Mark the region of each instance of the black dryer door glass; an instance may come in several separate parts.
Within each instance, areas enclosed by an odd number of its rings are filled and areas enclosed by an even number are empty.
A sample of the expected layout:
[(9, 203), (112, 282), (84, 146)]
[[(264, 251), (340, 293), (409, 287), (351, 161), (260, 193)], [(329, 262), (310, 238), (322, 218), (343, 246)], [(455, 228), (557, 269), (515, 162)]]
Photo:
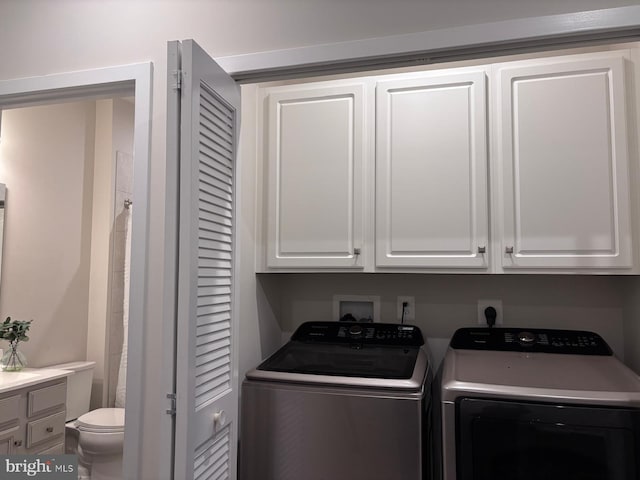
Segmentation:
[(637, 462), (640, 457), (640, 411), (598, 407), (526, 403), (477, 399), (461, 399), (457, 405), (457, 415), (459, 423), (459, 436), (457, 444), (457, 460), (458, 480), (640, 480)]

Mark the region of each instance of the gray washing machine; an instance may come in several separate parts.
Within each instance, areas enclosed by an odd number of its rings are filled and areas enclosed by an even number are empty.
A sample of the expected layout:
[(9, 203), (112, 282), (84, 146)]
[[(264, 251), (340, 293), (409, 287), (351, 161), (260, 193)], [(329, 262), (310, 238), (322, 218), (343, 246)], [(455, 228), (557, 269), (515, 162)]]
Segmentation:
[(442, 365), (440, 399), (443, 479), (451, 480), (640, 480), (640, 378), (613, 356), (610, 348), (602, 338), (593, 332), (560, 330), (489, 328), (466, 328), (455, 332)]
[(420, 330), (416, 326), (377, 323), (309, 322), (302, 325), (287, 344), (246, 376), (242, 386), (240, 456), (240, 479), (247, 480), (421, 480), (430, 477), (431, 367)]

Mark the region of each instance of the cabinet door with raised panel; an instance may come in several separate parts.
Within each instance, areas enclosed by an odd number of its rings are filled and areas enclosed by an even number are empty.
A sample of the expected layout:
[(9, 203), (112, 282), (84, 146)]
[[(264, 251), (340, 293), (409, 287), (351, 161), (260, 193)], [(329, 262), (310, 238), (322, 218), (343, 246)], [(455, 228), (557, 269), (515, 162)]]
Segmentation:
[(306, 87), (279, 87), (268, 92), (267, 168), (268, 172), (267, 241), (267, 267), (338, 268), (362, 268), (363, 228), (363, 159), (365, 148), (365, 124), (364, 85), (359, 83), (332, 86), (326, 84)]
[(486, 268), (488, 263), (488, 233), (486, 75), (484, 70), (443, 71), (427, 76), (378, 82), (376, 89), (376, 263), (380, 267), (469, 268)]
[(632, 242), (631, 238), (624, 59), (620, 54), (569, 59), (552, 59), (509, 64), (497, 71), (497, 147), (503, 226), (501, 250), (503, 268), (627, 268), (632, 266)]

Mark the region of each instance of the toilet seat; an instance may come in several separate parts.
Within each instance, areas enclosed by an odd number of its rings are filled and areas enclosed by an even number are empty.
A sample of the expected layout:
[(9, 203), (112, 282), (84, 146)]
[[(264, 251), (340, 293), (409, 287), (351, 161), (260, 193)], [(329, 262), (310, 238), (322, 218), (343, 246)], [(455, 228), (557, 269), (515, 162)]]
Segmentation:
[(85, 432), (102, 433), (119, 433), (124, 432), (124, 408), (100, 408), (84, 414), (77, 419), (76, 424), (78, 429)]

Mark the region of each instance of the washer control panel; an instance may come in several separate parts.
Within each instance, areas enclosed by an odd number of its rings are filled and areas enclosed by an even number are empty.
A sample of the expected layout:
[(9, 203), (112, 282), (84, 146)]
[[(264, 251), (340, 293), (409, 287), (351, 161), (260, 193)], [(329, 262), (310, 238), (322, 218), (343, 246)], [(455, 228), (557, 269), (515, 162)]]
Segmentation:
[(451, 348), (458, 349), (531, 352), (569, 354), (598, 355), (612, 355), (612, 351), (603, 338), (593, 332), (586, 331), (543, 329), (509, 328), (464, 328), (456, 331), (450, 343)]
[(306, 322), (297, 329), (291, 339), (297, 341), (335, 343), (355, 343), (364, 345), (419, 346), (424, 345), (424, 340), (419, 328), (415, 326), (402, 324), (370, 323), (340, 322)]

